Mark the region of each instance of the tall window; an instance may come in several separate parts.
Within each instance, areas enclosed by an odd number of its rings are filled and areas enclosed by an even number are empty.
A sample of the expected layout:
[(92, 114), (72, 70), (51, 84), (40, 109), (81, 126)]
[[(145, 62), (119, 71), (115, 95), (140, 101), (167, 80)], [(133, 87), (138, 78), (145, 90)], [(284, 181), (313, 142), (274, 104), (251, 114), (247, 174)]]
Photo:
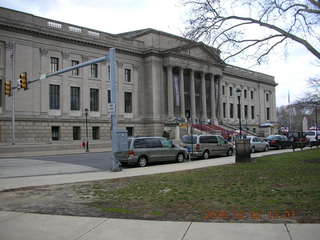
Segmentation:
[(125, 81), (127, 82), (131, 82), (131, 69), (125, 69)]
[(251, 119), (254, 119), (255, 117), (255, 111), (254, 106), (251, 106)]
[(60, 85), (49, 84), (49, 108), (52, 109), (56, 109), (54, 110), (60, 109)]
[(99, 89), (96, 89), (90, 88), (90, 111), (99, 111)]
[(223, 117), (226, 118), (226, 103), (223, 103)]
[(2, 100), (3, 92), (2, 94), (3, 90), (2, 81), (0, 78), (0, 108), (2, 105)]
[(52, 140), (55, 141), (59, 140), (60, 138), (60, 127), (58, 126), (52, 126), (51, 128)]
[(132, 93), (130, 92), (125, 92), (124, 99), (125, 97), (124, 101), (125, 99), (125, 113), (132, 113)]
[[(72, 70), (72, 76), (79, 76), (79, 68)], [(79, 63), (80, 62), (76, 60), (72, 60), (72, 66), (78, 65)]]
[(59, 70), (59, 58), (55, 57), (50, 57), (50, 70), (51, 72), (55, 72)]
[(134, 128), (132, 127), (126, 127), (126, 129), (128, 133), (128, 137), (130, 137), (134, 136)]
[(79, 111), (80, 109), (80, 87), (71, 87), (71, 92), (70, 96), (71, 104), (70, 102), (71, 108), (71, 110), (75, 111)]
[(268, 107), (266, 108), (267, 120), (270, 120), (270, 108)]
[(240, 118), (242, 117), (240, 117), (241, 113), (241, 105), (239, 104), (237, 104), (237, 117)]
[(98, 78), (98, 64), (91, 64), (91, 78)]
[(251, 99), (255, 98), (254, 97), (254, 95), (253, 91), (250, 91)]
[(225, 86), (222, 86), (222, 95), (225, 95)]
[(244, 98), (247, 98), (247, 91), (248, 90), (244, 89)]
[(230, 115), (229, 113), (230, 118), (233, 118), (233, 105), (234, 104), (230, 103)]
[(244, 115), (247, 120), (248, 117), (248, 105), (244, 105)]
[(100, 127), (95, 126), (93, 127), (92, 128), (92, 138), (93, 140), (97, 140), (100, 139)]
[(111, 103), (111, 90), (109, 90), (108, 89), (107, 94), (108, 103)]
[(80, 140), (81, 138), (81, 130), (80, 126), (73, 126), (73, 140)]
[(229, 93), (231, 97), (233, 93), (232, 91), (233, 91), (232, 87), (229, 87)]
[(268, 103), (269, 99), (269, 93), (266, 93), (266, 100)]

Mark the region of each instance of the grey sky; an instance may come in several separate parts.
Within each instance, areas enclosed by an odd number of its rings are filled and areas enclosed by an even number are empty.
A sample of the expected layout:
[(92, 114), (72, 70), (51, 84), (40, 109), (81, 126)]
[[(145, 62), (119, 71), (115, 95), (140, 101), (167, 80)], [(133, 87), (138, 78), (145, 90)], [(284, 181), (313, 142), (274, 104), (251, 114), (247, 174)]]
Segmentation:
[[(187, 13), (180, 0), (85, 0), (0, 0), (0, 6), (9, 8), (33, 14), (39, 16), (94, 29), (110, 33), (118, 33), (146, 28), (153, 28), (181, 36), (184, 29), (184, 22), (187, 17)], [(319, 62), (316, 66), (316, 59), (302, 47), (294, 43), (290, 48), (286, 58), (279, 54), (271, 56), (268, 64), (260, 66), (247, 66), (245, 61), (231, 62), (235, 65), (275, 76), (276, 82), (279, 84), (276, 89), (277, 97), (277, 106), (283, 105), (287, 104), (288, 94), (290, 90), (291, 102), (300, 97), (306, 89), (306, 80), (311, 76), (319, 74)]]

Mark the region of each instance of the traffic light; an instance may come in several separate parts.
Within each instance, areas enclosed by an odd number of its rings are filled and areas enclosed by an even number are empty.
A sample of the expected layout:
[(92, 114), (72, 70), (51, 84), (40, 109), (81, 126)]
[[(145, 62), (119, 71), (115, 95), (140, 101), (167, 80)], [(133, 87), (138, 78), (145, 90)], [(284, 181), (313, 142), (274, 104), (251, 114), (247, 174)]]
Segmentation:
[(6, 81), (5, 84), (5, 95), (10, 96), (11, 96), (12, 87), (11, 86), (11, 81)]
[(21, 89), (22, 88), (25, 90), (29, 89), (28, 88), (28, 87), (27, 72), (24, 72), (20, 74)]

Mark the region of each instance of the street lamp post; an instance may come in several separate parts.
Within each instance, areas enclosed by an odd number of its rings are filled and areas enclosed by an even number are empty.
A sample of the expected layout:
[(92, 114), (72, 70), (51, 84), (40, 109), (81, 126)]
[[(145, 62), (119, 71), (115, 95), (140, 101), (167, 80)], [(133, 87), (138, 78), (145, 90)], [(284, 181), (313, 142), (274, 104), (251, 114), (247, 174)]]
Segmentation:
[(89, 147), (88, 143), (89, 145), (88, 138), (88, 110), (89, 109), (85, 108), (85, 117), (86, 131), (86, 152), (89, 152)]
[(241, 106), (240, 101), (241, 93), (241, 89), (237, 89), (236, 91), (238, 98), (238, 109), (239, 125), (239, 133), (241, 139), (242, 133), (241, 118)]

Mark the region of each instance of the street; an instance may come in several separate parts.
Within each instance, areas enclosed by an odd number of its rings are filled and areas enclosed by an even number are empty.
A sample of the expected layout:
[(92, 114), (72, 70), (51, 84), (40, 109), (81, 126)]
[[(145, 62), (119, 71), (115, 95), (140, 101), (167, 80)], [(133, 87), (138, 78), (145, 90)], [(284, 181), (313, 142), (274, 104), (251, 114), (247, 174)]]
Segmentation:
[(98, 153), (90, 153), (72, 154), (64, 155), (44, 156), (26, 157), (4, 158), (0, 158), (0, 178), (20, 177), (33, 176), (60, 174), (80, 173), (87, 172), (109, 171), (112, 166), (112, 152), (100, 152)]

